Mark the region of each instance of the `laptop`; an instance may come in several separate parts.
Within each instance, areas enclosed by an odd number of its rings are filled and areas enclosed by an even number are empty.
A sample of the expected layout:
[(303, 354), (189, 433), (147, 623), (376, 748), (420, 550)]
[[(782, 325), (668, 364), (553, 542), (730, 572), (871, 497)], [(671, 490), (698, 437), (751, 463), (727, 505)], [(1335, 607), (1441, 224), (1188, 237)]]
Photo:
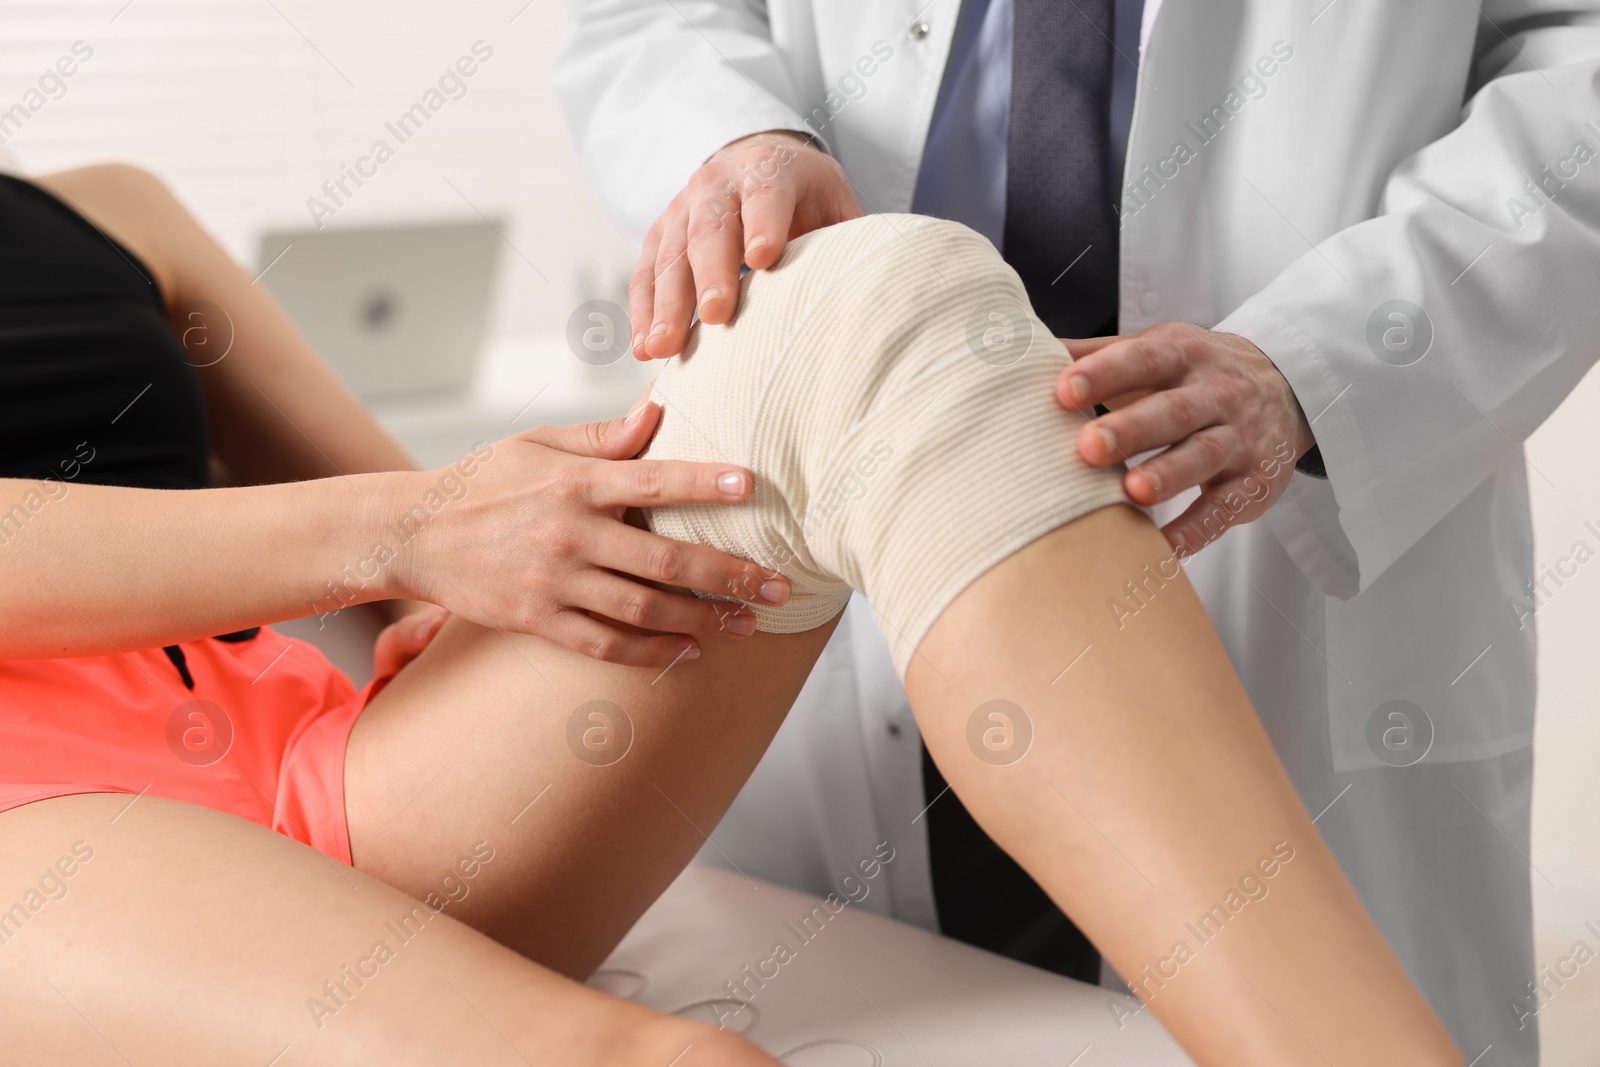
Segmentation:
[(467, 394), (480, 360), (489, 319), (491, 295), (501, 238), (492, 224), (476, 218), (472, 221), (273, 231), (262, 236), (257, 267), (260, 278), (339, 376), (364, 400), (451, 398)]

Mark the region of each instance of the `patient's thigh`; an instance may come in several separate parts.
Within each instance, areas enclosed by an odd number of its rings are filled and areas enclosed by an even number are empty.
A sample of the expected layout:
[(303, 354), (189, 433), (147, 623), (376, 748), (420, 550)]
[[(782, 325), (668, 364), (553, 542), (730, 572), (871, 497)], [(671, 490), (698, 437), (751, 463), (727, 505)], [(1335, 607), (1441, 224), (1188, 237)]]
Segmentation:
[[(558, 978), (439, 912), (278, 834), (223, 813), (159, 798), (95, 794), (47, 800), (0, 814), (0, 908), (10, 908), (0, 936), (0, 1062), (9, 1067), (128, 1064), (199, 1067), (227, 1064), (420, 1067), (451, 1063), (519, 1067), (559, 1049), (569, 1062), (665, 1064), (690, 1038), (700, 1045), (711, 1035), (679, 1032), (675, 1024)], [(679, 1064), (757, 1061), (690, 1057)]]
[(452, 618), (428, 649), (375, 698), (354, 727), (346, 762), (347, 809), (355, 865), (414, 896), (456, 896), (451, 913), (540, 962), (574, 976), (590, 972), (698, 850), (764, 752), (833, 629), (834, 622), (808, 632), (703, 642), (702, 657), (658, 671), (598, 662), (538, 638), (492, 631)]

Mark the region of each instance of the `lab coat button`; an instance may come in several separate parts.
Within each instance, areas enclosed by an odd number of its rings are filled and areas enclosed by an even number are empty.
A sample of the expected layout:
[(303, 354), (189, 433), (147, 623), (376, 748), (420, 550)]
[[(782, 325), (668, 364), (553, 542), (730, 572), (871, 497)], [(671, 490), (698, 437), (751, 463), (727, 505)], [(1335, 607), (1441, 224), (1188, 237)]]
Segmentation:
[(1146, 315), (1155, 315), (1162, 305), (1159, 297), (1154, 291), (1146, 291), (1140, 296), (1139, 305), (1140, 311)]
[(928, 22), (919, 20), (909, 27), (909, 33), (912, 38), (916, 40), (921, 40), (927, 36), (931, 28)]
[(901, 734), (901, 728), (898, 723), (891, 722), (887, 726), (887, 733), (891, 739), (898, 739)]

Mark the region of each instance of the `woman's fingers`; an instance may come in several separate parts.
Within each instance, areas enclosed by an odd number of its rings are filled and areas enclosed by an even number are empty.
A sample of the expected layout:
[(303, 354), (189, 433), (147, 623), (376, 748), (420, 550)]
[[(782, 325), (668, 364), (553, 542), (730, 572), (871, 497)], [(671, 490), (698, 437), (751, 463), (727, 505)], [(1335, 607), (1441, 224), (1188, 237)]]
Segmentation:
[(379, 634), (374, 645), (374, 675), (380, 678), (393, 675), (418, 656), (431, 642), (451, 612), (443, 608), (431, 605), (405, 616), (386, 626)]
[(694, 503), (738, 503), (748, 496), (753, 483), (751, 475), (742, 468), (729, 464), (666, 460), (633, 460), (624, 462), (609, 461), (592, 465), (586, 473), (586, 502), (597, 508), (649, 507)]
[(537, 427), (523, 435), (537, 443), (598, 462), (586, 464), (574, 472), (581, 500), (597, 509), (648, 507), (694, 503), (737, 503), (747, 498), (754, 483), (747, 470), (731, 464), (666, 460), (629, 460), (649, 442), (662, 414), (661, 405), (646, 401), (624, 418), (569, 426)]
[[(790, 600), (791, 586), (785, 578), (707, 546), (675, 541), (628, 524), (630, 509), (692, 503), (727, 505), (748, 499), (754, 481), (749, 472), (730, 464), (629, 460), (649, 441), (663, 413), (658, 405), (642, 401), (628, 418), (576, 426), (532, 428), (483, 453), (459, 478), (473, 499), (470, 506), (443, 508), (418, 533), (409, 571), (396, 573), (396, 590), (442, 605), (484, 625), (536, 634), (587, 655), (612, 662), (660, 668), (685, 654), (693, 635), (739, 636), (755, 629), (751, 610), (735, 601), (780, 605)], [(380, 662), (401, 665), (411, 653), (398, 630), (382, 642)], [(714, 602), (698, 599), (683, 590), (729, 599)], [(653, 632), (635, 635), (629, 627)]]
[(756, 630), (756, 618), (750, 610), (736, 603), (700, 599), (689, 594), (660, 589), (595, 569), (575, 585), (572, 605), (616, 621), (660, 634), (714, 637), (746, 637)]
[(575, 455), (610, 461), (626, 460), (635, 455), (648, 443), (659, 421), (662, 409), (657, 403), (644, 402), (624, 417), (600, 422), (561, 426), (541, 426), (526, 431), (522, 436), (537, 443)]
[[(786, 602), (792, 592), (787, 578), (709, 547), (671, 540), (609, 519), (587, 541), (589, 562), (620, 573), (691, 590), (776, 605)], [(754, 483), (749, 472), (734, 465), (683, 461), (605, 459), (583, 464), (572, 482), (584, 507), (603, 513), (693, 503), (736, 504), (747, 499)], [(634, 425), (622, 420), (585, 426), (540, 429), (541, 442), (573, 452), (587, 445), (588, 454), (629, 447), (648, 439), (660, 414), (659, 406), (649, 402), (634, 412)], [(625, 439), (627, 445), (606, 445), (605, 440)]]
[(540, 636), (588, 657), (622, 665), (663, 669), (676, 662), (698, 658), (701, 650), (692, 639), (679, 635), (649, 635), (628, 633), (598, 620), (577, 609), (560, 612), (548, 626), (541, 630)]
[(617, 522), (595, 545), (593, 564), (620, 573), (693, 591), (737, 598), (744, 601), (780, 605), (789, 599), (792, 589), (788, 579), (748, 561), (739, 559), (706, 546), (677, 541)]

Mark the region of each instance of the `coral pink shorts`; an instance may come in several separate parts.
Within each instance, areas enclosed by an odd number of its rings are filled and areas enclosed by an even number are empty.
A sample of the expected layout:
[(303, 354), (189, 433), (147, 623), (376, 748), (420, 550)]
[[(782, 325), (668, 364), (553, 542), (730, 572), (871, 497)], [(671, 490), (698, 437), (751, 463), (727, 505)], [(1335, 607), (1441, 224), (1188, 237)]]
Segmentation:
[(257, 631), (187, 642), (177, 646), (78, 658), (0, 659), (0, 813), (34, 801), (75, 794), (107, 792), (174, 799), (237, 815), (313, 847), (346, 864), (351, 856), (344, 801), (344, 766), (347, 739), (357, 717), (388, 679), (377, 679), (360, 691), (314, 647), (264, 627)]

